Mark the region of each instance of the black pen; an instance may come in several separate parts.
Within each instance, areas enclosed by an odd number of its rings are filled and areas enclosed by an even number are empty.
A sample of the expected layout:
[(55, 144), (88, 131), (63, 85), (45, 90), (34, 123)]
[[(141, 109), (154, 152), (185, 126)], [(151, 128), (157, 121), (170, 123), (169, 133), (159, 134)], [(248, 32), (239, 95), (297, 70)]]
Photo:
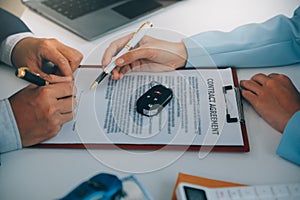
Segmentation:
[(49, 82), (44, 79), (38, 74), (31, 71), (30, 71), (28, 67), (21, 67), (17, 69), (15, 73), (17, 77), (18, 77), (25, 80), (38, 86), (42, 86), (49, 85)]

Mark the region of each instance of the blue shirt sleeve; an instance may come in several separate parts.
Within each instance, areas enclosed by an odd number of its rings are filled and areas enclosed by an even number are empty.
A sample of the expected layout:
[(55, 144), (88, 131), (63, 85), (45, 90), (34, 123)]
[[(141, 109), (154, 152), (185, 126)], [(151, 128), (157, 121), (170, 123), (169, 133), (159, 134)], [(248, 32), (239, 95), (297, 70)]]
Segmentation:
[(284, 130), (282, 138), (276, 152), (278, 155), (286, 159), (299, 165), (300, 165), (300, 111), (297, 111), (289, 121), (287, 125)]
[(292, 64), (300, 62), (300, 6), (295, 11), (293, 17), (291, 18), (281, 15), (275, 17), (261, 24), (248, 24), (237, 28), (230, 32), (226, 32), (214, 31), (204, 32), (183, 40), (186, 46), (188, 54), (188, 58), (187, 67), (198, 67), (211, 65), (216, 66), (252, 67), (261, 67), (280, 66)]
[(9, 36), (17, 33), (26, 32), (30, 32), (29, 28), (26, 26), (24, 22), (17, 17), (6, 11), (0, 8), (0, 22), (1, 26), (0, 35), (0, 43), (4, 40)]
[[(0, 31), (0, 61), (5, 62), (11, 65), (11, 52), (15, 45), (20, 39), (24, 38), (24, 35), (21, 36), (17, 34), (23, 33), (22, 34), (30, 32), (29, 28), (23, 23), (20, 19), (6, 11), (0, 8), (0, 22), (1, 26)], [(16, 121), (8, 99), (0, 100), (0, 153), (2, 153), (22, 148), (22, 145), (20, 136)]]
[[(211, 31), (198, 34), (189, 38), (183, 40), (187, 49), (188, 55), (188, 61), (186, 67), (219, 66), (250, 67), (266, 67), (283, 66), (300, 62), (300, 6), (295, 11), (292, 18), (281, 15), (275, 17), (261, 24), (250, 24), (239, 27), (230, 32)], [(290, 161), (300, 165), (300, 110), (290, 120), (284, 131), (280, 144), (277, 150), (278, 155)]]
[(3, 99), (5, 100), (0, 100), (0, 153), (2, 153), (22, 148), (22, 145), (21, 140), (16, 122), (9, 102), (8, 99)]

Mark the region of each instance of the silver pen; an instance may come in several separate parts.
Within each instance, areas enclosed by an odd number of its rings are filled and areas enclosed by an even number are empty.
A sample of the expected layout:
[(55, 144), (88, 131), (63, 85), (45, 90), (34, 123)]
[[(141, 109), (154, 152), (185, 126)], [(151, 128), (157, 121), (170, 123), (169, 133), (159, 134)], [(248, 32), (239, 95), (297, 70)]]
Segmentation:
[(149, 28), (153, 26), (154, 25), (150, 22), (148, 21), (144, 23), (143, 23), (135, 33), (132, 38), (125, 46), (112, 60), (108, 66), (103, 69), (103, 71), (96, 79), (93, 83), (90, 88), (91, 89), (95, 88), (116, 66), (115, 61), (117, 58), (126, 53), (137, 45), (139, 41), (143, 38), (148, 30), (147, 28)]

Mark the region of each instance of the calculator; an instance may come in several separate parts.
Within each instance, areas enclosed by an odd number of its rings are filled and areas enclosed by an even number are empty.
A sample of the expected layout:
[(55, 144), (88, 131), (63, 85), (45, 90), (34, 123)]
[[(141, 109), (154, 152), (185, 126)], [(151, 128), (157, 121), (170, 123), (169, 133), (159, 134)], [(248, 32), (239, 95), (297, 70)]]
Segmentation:
[(300, 183), (282, 184), (266, 185), (244, 186), (231, 187), (213, 188), (209, 188), (191, 184), (187, 183), (180, 183), (176, 190), (176, 196), (178, 200), (300, 200)]

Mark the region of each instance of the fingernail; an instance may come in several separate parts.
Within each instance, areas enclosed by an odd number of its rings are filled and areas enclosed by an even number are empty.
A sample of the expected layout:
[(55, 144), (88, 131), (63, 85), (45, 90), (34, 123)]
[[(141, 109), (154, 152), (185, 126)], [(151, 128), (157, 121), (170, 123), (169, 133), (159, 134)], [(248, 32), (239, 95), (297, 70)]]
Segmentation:
[(117, 60), (117, 64), (123, 64), (124, 63), (124, 59), (120, 58), (118, 59)]

